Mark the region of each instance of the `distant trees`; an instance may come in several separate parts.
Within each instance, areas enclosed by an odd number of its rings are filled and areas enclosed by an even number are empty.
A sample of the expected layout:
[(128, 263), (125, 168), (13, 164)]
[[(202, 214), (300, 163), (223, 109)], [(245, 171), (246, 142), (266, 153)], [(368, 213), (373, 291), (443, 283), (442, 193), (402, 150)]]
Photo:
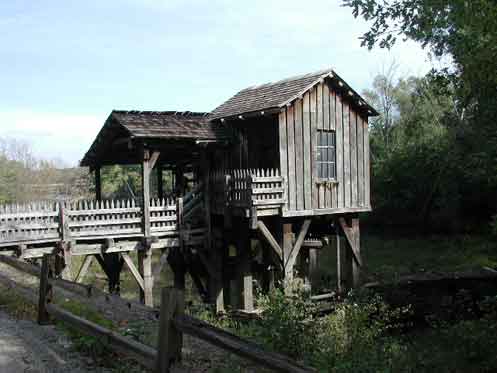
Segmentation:
[[(432, 71), (422, 79), (409, 78), (393, 82), (386, 73), (376, 78), (373, 90), (366, 93), (374, 104), (384, 115), (372, 123), (372, 144), (375, 187), (373, 197), (384, 212), (389, 211), (391, 221), (402, 211), (405, 216), (431, 226), (436, 225), (446, 228), (464, 218), (464, 223), (481, 223), (497, 212), (497, 45), (494, 40), (497, 33), (497, 3), (493, 0), (446, 0), (442, 1), (424, 0), (343, 0), (343, 5), (351, 8), (354, 15), (370, 22), (370, 28), (361, 38), (363, 46), (389, 48), (400, 38), (414, 40), (429, 50), (432, 55), (446, 62), (444, 67)], [(384, 103), (393, 103), (393, 116), (385, 110)]]
[(28, 144), (24, 142), (9, 138), (0, 138), (0, 203), (20, 203), (35, 200), (52, 199), (84, 198), (89, 196), (90, 186), (90, 178), (86, 169), (76, 168), (64, 168), (60, 162), (37, 159), (33, 154)]

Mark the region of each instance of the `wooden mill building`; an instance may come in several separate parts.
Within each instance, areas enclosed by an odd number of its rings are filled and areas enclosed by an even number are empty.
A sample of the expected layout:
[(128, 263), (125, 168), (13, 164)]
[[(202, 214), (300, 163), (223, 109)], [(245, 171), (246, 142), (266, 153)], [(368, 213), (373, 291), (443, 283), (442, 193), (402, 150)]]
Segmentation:
[[(95, 172), (97, 200), (39, 206), (41, 214), (30, 220), (26, 216), (34, 216), (33, 209), (5, 208), (0, 211), (0, 246), (25, 258), (38, 256), (56, 250), (64, 259), (67, 273), (73, 255), (84, 255), (85, 259), (75, 278), (81, 282), (89, 264), (95, 257), (109, 278), (109, 287), (116, 291), (122, 266), (126, 263), (138, 282), (144, 303), (152, 305), (152, 252), (160, 249), (173, 270), (177, 287), (184, 287), (185, 275), (189, 273), (202, 296), (220, 309), (227, 303), (248, 310), (253, 309), (253, 285), (255, 278), (266, 291), (278, 279), (290, 293), (300, 277), (306, 285), (312, 282), (318, 252), (331, 236), (338, 250), (339, 289), (358, 283), (361, 264), (358, 213), (371, 211), (368, 118), (378, 114), (331, 69), (244, 89), (209, 113), (112, 111), (81, 163)], [(123, 201), (102, 201), (101, 167), (116, 165), (140, 164), (142, 172), (142, 189), (140, 198)], [(164, 171), (174, 176), (174, 190), (164, 191)], [(139, 253), (137, 267), (128, 253), (135, 250)], [(341, 250), (340, 237), (345, 244)]]

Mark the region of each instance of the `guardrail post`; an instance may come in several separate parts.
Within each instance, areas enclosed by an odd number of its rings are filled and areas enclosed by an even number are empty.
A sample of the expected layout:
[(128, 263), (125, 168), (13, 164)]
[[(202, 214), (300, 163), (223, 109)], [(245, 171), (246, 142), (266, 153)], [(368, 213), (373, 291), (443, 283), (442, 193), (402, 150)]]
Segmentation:
[(47, 303), (51, 302), (53, 294), (52, 293), (52, 287), (49, 283), (49, 274), (50, 270), (49, 265), (49, 255), (45, 254), (42, 259), (42, 264), (40, 276), (39, 293), (38, 312), (38, 316), (37, 320), (38, 324), (43, 325), (49, 324), (50, 318), (46, 306)]
[(158, 341), (156, 367), (155, 373), (169, 373), (171, 365), (181, 360), (181, 352), (183, 339), (182, 332), (177, 329), (174, 324), (174, 318), (184, 314), (184, 293), (178, 289), (166, 287), (162, 289)]

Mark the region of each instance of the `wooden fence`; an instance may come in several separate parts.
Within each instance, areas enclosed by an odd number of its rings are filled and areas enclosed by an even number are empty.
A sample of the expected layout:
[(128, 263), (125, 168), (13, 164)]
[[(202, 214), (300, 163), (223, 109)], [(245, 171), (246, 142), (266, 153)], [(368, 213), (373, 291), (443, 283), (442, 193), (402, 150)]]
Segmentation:
[(101, 342), (117, 352), (127, 355), (156, 373), (164, 373), (169, 372), (171, 367), (181, 360), (181, 352), (183, 344), (182, 334), (185, 333), (208, 342), (222, 349), (279, 372), (302, 373), (316, 372), (313, 369), (306, 367), (283, 355), (266, 351), (258, 345), (192, 317), (185, 315), (184, 292), (173, 288), (163, 288), (159, 322), (159, 336), (156, 349), (77, 316), (57, 305), (53, 302), (55, 294), (53, 286), (61, 286), (73, 290), (86, 289), (84, 285), (58, 279), (51, 278), (49, 265), (50, 255), (43, 255), (41, 271), (33, 270), (31, 265), (13, 259), (9, 260), (10, 264), (21, 270), (25, 270), (40, 277), (38, 305), (38, 322), (43, 325), (49, 323), (51, 317), (64, 322), (83, 333), (97, 337)]
[(258, 215), (274, 215), (279, 213), (281, 206), (286, 202), (285, 185), (285, 180), (281, 175), (279, 169), (233, 169), (231, 170), (217, 170), (212, 172), (209, 176), (212, 194), (211, 205), (212, 210), (216, 213), (223, 214), (226, 208), (235, 207), (250, 210), (255, 207), (257, 210)]
[[(62, 241), (86, 241), (104, 238), (108, 239), (134, 237), (143, 237), (143, 208), (134, 200), (107, 200), (103, 201), (55, 202), (37, 202), (21, 205), (0, 206), (0, 247)], [(159, 238), (178, 234), (178, 203), (180, 199), (151, 199), (150, 204), (150, 229), (152, 236)], [(201, 193), (188, 195), (187, 206), (183, 213), (189, 218), (203, 208)], [(197, 235), (200, 227), (195, 227)]]

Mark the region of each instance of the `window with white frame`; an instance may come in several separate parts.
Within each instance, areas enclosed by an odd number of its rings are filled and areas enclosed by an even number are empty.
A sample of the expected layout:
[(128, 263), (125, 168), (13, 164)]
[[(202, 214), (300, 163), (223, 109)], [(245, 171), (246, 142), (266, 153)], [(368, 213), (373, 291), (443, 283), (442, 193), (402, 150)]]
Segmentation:
[(336, 180), (336, 135), (334, 130), (318, 130), (317, 133), (316, 159), (317, 175), (318, 179), (323, 180)]

